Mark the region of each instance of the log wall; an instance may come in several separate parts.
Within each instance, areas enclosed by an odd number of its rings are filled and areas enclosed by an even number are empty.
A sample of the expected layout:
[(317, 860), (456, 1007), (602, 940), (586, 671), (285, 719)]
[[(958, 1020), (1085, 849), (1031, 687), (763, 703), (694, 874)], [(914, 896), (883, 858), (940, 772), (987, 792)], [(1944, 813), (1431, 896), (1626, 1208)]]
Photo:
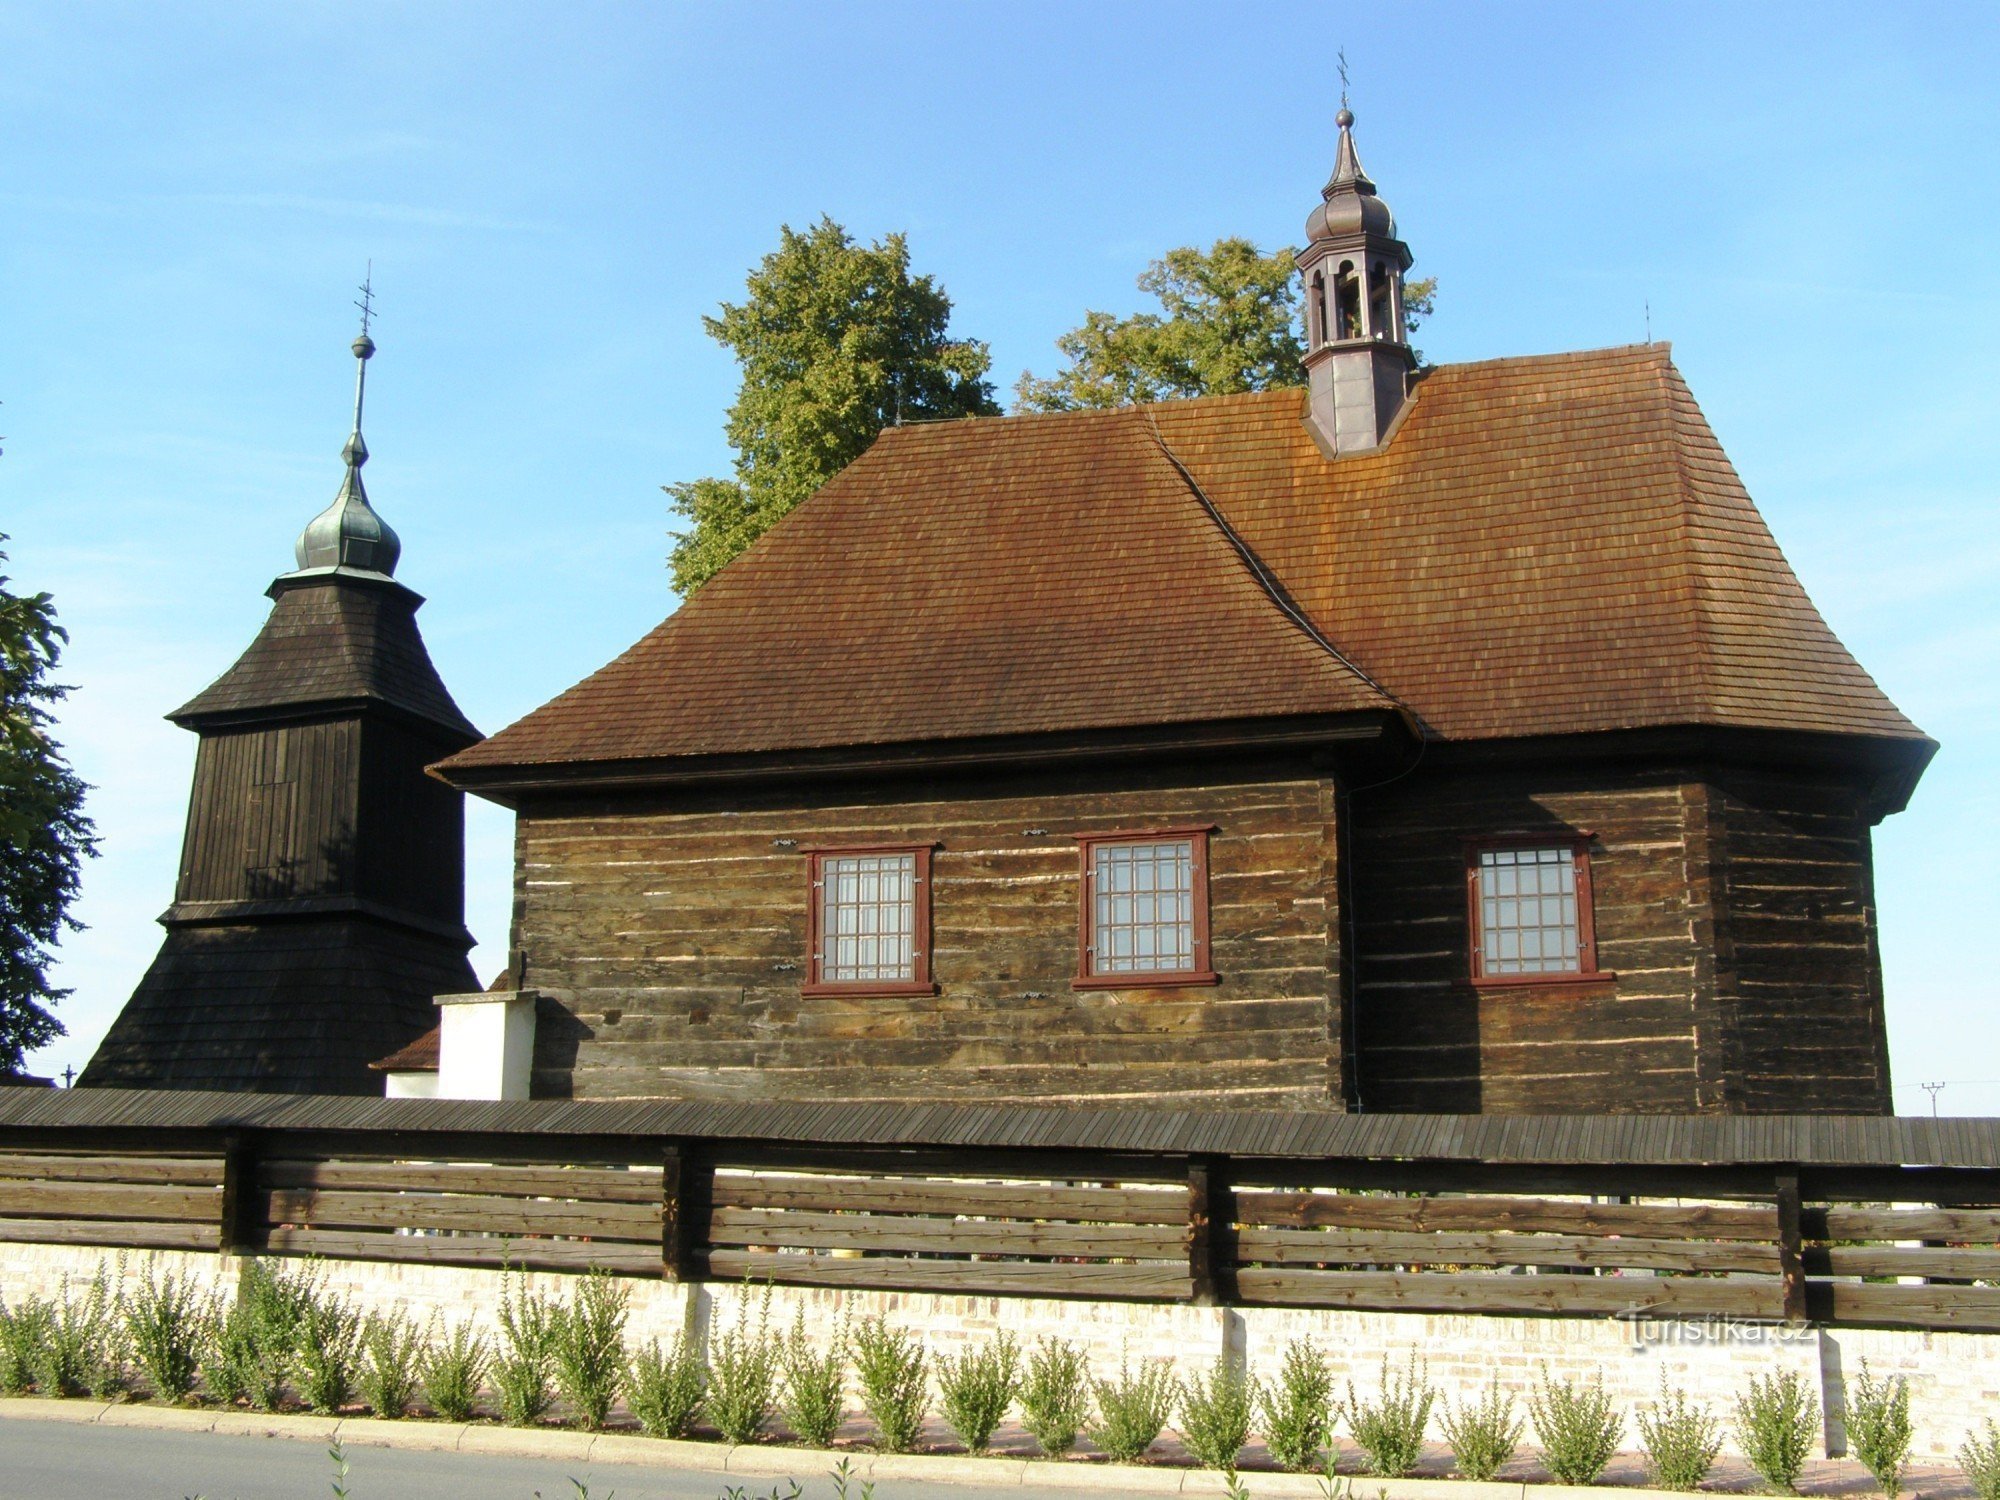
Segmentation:
[[(542, 994), (535, 1089), (546, 1096), (851, 1097), (1222, 1099), (1287, 1108), (1340, 1107), (1338, 909), (1332, 780), (1297, 762), (1042, 775), (776, 792), (735, 790), (667, 799), (527, 804), (517, 820), (516, 941), (522, 984)], [(1144, 990), (1075, 989), (1081, 832), (1210, 824), (1210, 945), (1219, 984)], [(808, 848), (814, 844), (932, 842), (933, 997), (802, 996), (808, 961)]]

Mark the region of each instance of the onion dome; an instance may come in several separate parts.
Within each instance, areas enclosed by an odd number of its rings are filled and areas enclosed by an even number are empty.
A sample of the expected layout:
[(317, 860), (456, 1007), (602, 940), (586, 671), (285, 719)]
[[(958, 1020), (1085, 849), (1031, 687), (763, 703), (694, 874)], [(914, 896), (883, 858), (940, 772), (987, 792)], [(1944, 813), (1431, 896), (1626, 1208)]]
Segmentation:
[(1376, 187), (1363, 170), (1352, 138), (1353, 113), (1343, 106), (1336, 117), (1340, 137), (1334, 172), (1323, 189), (1323, 201), (1306, 219), (1305, 233), (1308, 243), (1318, 240), (1367, 233), (1394, 238), (1397, 230), (1391, 209), (1377, 195)]
[(361, 432), (366, 367), (377, 346), (365, 331), (351, 346), (358, 363), (353, 430), (342, 451), (347, 473), (333, 502), (307, 524), (296, 542), (295, 555), (299, 572), (339, 567), (391, 577), (400, 555), (400, 541), (393, 529), (371, 508), (360, 473), (370, 455)]

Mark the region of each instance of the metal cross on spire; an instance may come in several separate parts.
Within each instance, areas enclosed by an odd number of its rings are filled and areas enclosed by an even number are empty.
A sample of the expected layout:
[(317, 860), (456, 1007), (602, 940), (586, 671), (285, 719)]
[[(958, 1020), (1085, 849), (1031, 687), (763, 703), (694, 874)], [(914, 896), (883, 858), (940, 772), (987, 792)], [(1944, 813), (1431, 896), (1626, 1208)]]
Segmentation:
[(372, 258), (368, 261), (364, 281), (358, 289), (361, 293), (361, 299), (354, 304), (361, 312), (361, 337), (368, 338), (373, 313), (372, 304)]
[(1349, 69), (1343, 46), (1337, 53), (1337, 71), (1342, 86), (1341, 91), (1341, 108), (1346, 111), (1349, 106)]

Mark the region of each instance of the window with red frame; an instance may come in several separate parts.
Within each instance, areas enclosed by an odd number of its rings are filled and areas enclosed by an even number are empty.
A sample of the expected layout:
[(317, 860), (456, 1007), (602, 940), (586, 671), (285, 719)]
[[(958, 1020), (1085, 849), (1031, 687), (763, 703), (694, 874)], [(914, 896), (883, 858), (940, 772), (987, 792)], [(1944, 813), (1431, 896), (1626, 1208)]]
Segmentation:
[(811, 961), (805, 990), (809, 993), (893, 994), (930, 992), (930, 846), (897, 846), (810, 850)]
[(1078, 985), (1089, 987), (1130, 987), (1215, 982), (1209, 949), (1207, 846), (1209, 830), (1204, 828), (1081, 835), (1082, 875)]
[(1477, 843), (1468, 848), (1467, 869), (1472, 978), (1483, 983), (1530, 983), (1605, 977), (1597, 967), (1592, 912), (1589, 850), (1587, 840), (1524, 840)]

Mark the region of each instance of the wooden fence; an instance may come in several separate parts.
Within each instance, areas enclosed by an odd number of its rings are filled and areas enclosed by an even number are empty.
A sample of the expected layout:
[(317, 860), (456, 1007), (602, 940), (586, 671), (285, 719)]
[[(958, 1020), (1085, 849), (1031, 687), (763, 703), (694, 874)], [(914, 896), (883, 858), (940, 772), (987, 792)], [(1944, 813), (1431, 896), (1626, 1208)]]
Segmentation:
[[(1067, 1146), (1040, 1121), (1032, 1131), (985, 1129), (977, 1112), (904, 1141), (872, 1129), (841, 1140), (838, 1119), (757, 1136), (733, 1116), (715, 1133), (550, 1129), (445, 1128), (396, 1112), (330, 1123), (309, 1109), (289, 1123), (190, 1115), (183, 1095), (176, 1123), (12, 1124), (0, 1099), (0, 1240), (568, 1270), (596, 1267), (623, 1275), (1032, 1296), (1499, 1314), (1740, 1319), (2000, 1331), (2000, 1164), (1886, 1164), (1879, 1150), (1805, 1160), (1619, 1159), (1606, 1152), (1512, 1150), (1490, 1158), (1279, 1151), (1255, 1131), (1237, 1131), (1238, 1152), (1123, 1144)], [(1231, 1132), (1204, 1131), (1206, 1145), (1232, 1145)]]

